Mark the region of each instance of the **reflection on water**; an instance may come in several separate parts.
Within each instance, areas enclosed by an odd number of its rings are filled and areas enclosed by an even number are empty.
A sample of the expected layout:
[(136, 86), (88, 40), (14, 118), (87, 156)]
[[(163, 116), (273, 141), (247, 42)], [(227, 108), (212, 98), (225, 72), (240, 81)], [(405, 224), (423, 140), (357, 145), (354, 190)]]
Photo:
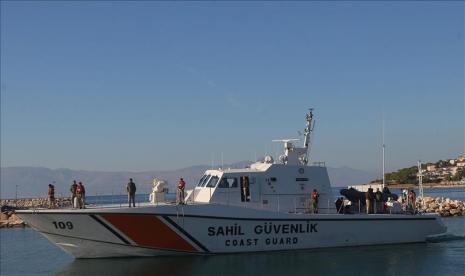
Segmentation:
[[(423, 275), (465, 275), (465, 239), (442, 240), (441, 242), (397, 245), (338, 248), (285, 252), (205, 256), (136, 258), (90, 259), (74, 260), (39, 234), (31, 229), (1, 229), (0, 234), (1, 241), (0, 270), (0, 275), (29, 275), (33, 274), (88, 275), (219, 275), (324, 275), (332, 274), (367, 275), (387, 274), (392, 275), (406, 275), (410, 274)], [(465, 217), (443, 219), (450, 232), (455, 237), (465, 235)]]

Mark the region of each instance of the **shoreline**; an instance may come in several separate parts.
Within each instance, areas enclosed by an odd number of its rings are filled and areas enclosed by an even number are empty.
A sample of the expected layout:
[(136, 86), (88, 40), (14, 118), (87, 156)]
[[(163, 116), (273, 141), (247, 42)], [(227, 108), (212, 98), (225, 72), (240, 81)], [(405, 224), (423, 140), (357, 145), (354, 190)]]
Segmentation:
[[(451, 185), (433, 184), (423, 184), (423, 189), (444, 189), (461, 188), (465, 188), (465, 184), (457, 185)], [(392, 185), (393, 184), (386, 186), (390, 189), (405, 189), (403, 188), (410, 189), (418, 189), (419, 187), (418, 185), (412, 184), (398, 184)]]
[[(431, 184), (423, 184), (423, 188), (426, 189), (446, 189), (461, 188), (465, 188), (465, 184), (461, 185), (451, 185)], [(391, 184), (385, 186), (389, 188), (390, 189), (405, 189), (403, 188), (412, 189), (410, 188), (418, 189), (419, 187), (418, 185), (412, 184)], [(332, 188), (346, 188), (349, 186), (360, 186), (364, 185), (368, 186), (373, 185), (381, 185), (381, 183), (369, 183), (367, 184), (352, 185), (344, 186), (332, 186)]]

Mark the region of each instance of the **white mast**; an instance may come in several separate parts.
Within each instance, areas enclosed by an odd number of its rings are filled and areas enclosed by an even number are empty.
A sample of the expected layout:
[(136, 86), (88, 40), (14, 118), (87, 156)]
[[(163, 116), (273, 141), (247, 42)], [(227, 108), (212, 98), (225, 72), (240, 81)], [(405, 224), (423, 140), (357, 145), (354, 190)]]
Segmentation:
[(419, 159), (418, 164), (418, 174), (417, 174), (419, 181), (419, 190), (420, 196), (422, 199), (423, 202), (423, 182), (422, 184), (423, 178), (423, 174), (421, 166), (421, 162)]
[(384, 190), (385, 186), (385, 124), (384, 117), (384, 113), (383, 111), (382, 129), (382, 187)]

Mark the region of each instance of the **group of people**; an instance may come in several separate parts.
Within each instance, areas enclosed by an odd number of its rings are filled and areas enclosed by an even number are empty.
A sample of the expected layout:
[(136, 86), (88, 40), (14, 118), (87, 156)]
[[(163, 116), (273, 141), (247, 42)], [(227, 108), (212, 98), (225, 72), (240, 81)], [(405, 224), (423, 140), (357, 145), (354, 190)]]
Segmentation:
[[(76, 180), (74, 180), (73, 183), (70, 188), (71, 195), (71, 203), (73, 207), (74, 208), (78, 208), (80, 209), (85, 208), (85, 190), (84, 186), (81, 181), (78, 184)], [(56, 208), (55, 190), (55, 186), (53, 184), (49, 184), (48, 187), (48, 207), (51, 209)]]
[[(86, 202), (85, 204), (86, 192), (84, 185), (80, 182), (74, 181), (70, 188), (71, 196), (71, 203), (74, 209), (75, 208), (81, 209), (85, 208)], [(132, 178), (130, 178), (128, 184), (127, 183), (128, 203), (129, 207), (135, 207), (135, 202), (136, 186)], [(177, 187), (177, 204), (185, 204), (185, 192), (184, 194), (186, 184), (181, 177)], [(55, 186), (52, 184), (48, 184), (48, 208), (56, 208), (55, 193)]]
[(411, 190), (404, 189), (402, 192), (403, 197), (402, 200), (404, 204), (405, 208), (406, 211), (409, 212), (415, 213), (416, 211), (416, 194), (414, 190), (413, 189)]
[(85, 192), (86, 194), (85, 188), (82, 182), (78, 182), (74, 179), (73, 183), (70, 188), (71, 195), (71, 201), (73, 208), (77, 208), (81, 209), (85, 208)]

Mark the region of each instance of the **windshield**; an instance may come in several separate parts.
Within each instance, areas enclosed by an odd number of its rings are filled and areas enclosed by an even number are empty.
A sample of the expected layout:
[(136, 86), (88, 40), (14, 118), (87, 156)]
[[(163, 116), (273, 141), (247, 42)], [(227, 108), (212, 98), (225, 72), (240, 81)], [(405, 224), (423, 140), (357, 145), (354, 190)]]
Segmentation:
[(206, 175), (203, 175), (199, 181), (197, 186), (200, 187), (201, 187), (203, 183), (208, 176), (209, 175), (204, 174)]
[(215, 187), (219, 179), (217, 176), (212, 176), (209, 181), (207, 185), (207, 187)]
[(210, 175), (205, 175), (205, 177), (201, 183), (200, 182), (200, 187), (205, 187), (205, 186), (210, 178)]

